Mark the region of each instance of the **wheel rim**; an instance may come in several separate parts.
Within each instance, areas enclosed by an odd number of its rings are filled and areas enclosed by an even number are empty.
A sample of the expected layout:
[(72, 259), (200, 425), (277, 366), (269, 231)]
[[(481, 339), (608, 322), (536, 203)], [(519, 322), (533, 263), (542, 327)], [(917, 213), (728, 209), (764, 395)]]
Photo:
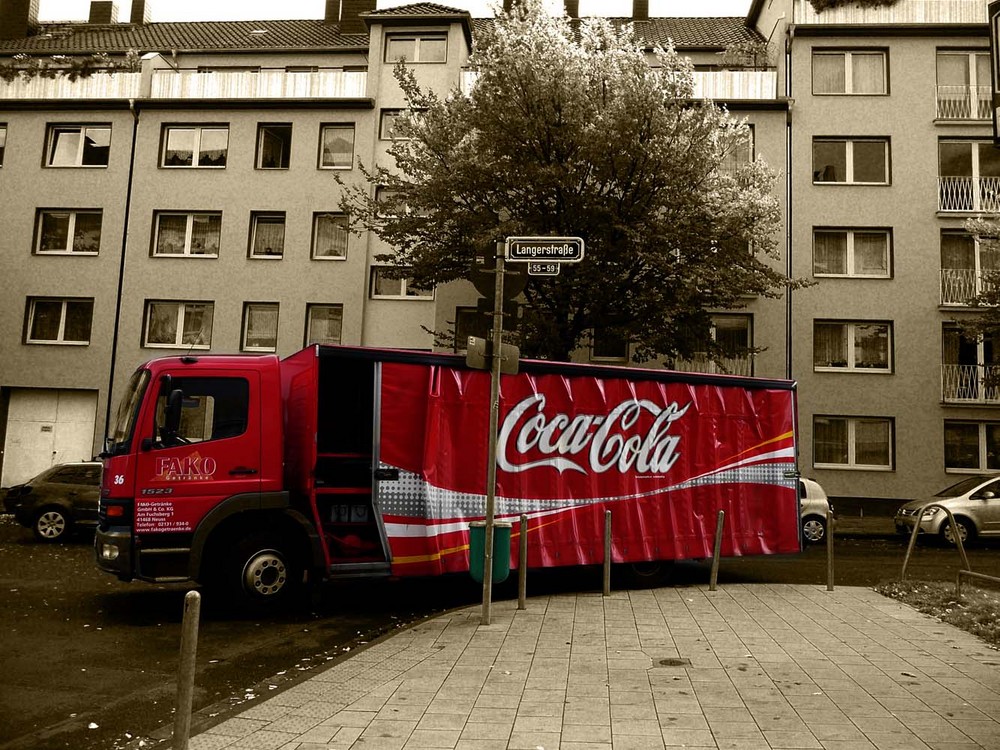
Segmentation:
[(250, 559), (244, 569), (243, 576), (243, 582), (246, 589), (250, 592), (262, 597), (270, 597), (279, 593), (284, 587), (287, 581), (287, 567), (280, 553), (274, 550), (267, 550), (258, 553)]
[(809, 519), (803, 525), (803, 534), (806, 539), (811, 542), (816, 542), (822, 540), (825, 534), (825, 529), (823, 524), (819, 521), (814, 519)]
[(41, 514), (36, 522), (36, 527), (40, 535), (47, 539), (55, 539), (61, 536), (65, 532), (66, 526), (66, 521), (64, 516), (60, 513), (56, 511), (48, 511)]
[[(951, 522), (946, 520), (944, 528), (944, 536), (947, 542), (955, 545), (955, 539)], [(964, 542), (968, 540), (968, 530), (964, 523), (960, 522), (957, 522), (959, 538)]]

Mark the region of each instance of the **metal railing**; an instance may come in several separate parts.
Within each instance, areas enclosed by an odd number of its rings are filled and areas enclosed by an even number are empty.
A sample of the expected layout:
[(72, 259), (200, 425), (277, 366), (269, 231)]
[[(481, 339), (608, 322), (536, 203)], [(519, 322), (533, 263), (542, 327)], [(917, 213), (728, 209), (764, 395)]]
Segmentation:
[(749, 377), (753, 375), (753, 357), (748, 355), (741, 357), (724, 357), (718, 363), (702, 355), (689, 360), (675, 360), (671, 368), (675, 371), (697, 373), (722, 373)]
[(866, 25), (933, 24), (986, 24), (988, 20), (987, 13), (987, 2), (983, 0), (907, 0), (890, 5), (862, 7), (853, 3), (816, 11), (808, 0), (796, 0), (793, 17), (794, 23), (802, 25)]
[(0, 81), (0, 100), (23, 100), (42, 99), (57, 100), (102, 99), (127, 99), (140, 97), (142, 73), (110, 73), (96, 72), (91, 75), (71, 80), (63, 75), (52, 78), (36, 77), (26, 80), (20, 77), (8, 82)]
[(943, 120), (989, 120), (992, 116), (992, 90), (990, 86), (952, 85), (943, 85), (939, 84), (936, 88), (936, 118)]
[(990, 365), (942, 364), (941, 368), (942, 376), (942, 401), (952, 403), (989, 404), (1000, 403), (1000, 387), (984, 385), (987, 379), (993, 379), (1000, 375), (1000, 365)]
[(150, 97), (161, 99), (215, 98), (220, 99), (331, 98), (363, 98), (366, 93), (367, 70), (324, 69), (308, 72), (289, 72), (285, 70), (237, 71), (232, 72), (224, 71), (199, 72), (194, 70), (157, 69), (153, 74)]
[(947, 212), (978, 212), (995, 213), (1000, 212), (1000, 177), (944, 176), (939, 176), (938, 180), (939, 188), (939, 210)]
[(958, 531), (958, 526), (954, 516), (950, 509), (937, 502), (929, 502), (920, 507), (915, 513), (913, 530), (911, 535), (901, 571), (900, 582), (905, 581), (908, 564), (918, 536), (921, 532), (921, 525), (925, 511), (933, 507), (944, 511), (948, 518), (947, 523), (951, 524), (953, 538), (960, 555), (963, 570), (971, 570), (961, 535)]
[(942, 268), (940, 272), (940, 305), (949, 305), (969, 306), (974, 299), (982, 292), (984, 287), (982, 275), (974, 269)]

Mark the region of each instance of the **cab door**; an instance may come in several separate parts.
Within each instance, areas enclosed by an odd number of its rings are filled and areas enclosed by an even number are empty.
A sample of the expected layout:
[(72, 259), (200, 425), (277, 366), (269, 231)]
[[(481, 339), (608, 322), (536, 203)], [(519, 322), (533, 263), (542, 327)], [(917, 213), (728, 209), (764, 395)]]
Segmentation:
[[(136, 464), (135, 530), (137, 535), (168, 534), (191, 534), (207, 512), (233, 496), (259, 496), (261, 485), (261, 450), (260, 377), (257, 371), (199, 370), (197, 374), (160, 377), (154, 416), (147, 416)], [(167, 429), (173, 401), (175, 429)], [(170, 544), (177, 546), (182, 541), (174, 537)]]

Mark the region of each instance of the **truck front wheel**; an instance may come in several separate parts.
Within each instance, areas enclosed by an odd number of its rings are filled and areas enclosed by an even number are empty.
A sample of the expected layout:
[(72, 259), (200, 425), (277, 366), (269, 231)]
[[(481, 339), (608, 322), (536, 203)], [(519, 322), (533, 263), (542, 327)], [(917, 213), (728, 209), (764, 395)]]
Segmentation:
[(260, 536), (254, 536), (241, 541), (236, 546), (230, 559), (228, 582), (244, 599), (257, 604), (268, 604), (287, 599), (297, 587), (302, 577), (301, 569), (285, 540)]

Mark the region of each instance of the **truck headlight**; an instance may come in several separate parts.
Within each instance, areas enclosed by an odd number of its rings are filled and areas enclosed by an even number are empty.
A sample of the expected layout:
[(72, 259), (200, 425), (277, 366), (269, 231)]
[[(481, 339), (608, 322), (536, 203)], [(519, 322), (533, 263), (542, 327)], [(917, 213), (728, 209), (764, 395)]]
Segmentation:
[(113, 544), (105, 543), (101, 545), (100, 554), (101, 559), (105, 561), (114, 561), (120, 556), (119, 548)]

